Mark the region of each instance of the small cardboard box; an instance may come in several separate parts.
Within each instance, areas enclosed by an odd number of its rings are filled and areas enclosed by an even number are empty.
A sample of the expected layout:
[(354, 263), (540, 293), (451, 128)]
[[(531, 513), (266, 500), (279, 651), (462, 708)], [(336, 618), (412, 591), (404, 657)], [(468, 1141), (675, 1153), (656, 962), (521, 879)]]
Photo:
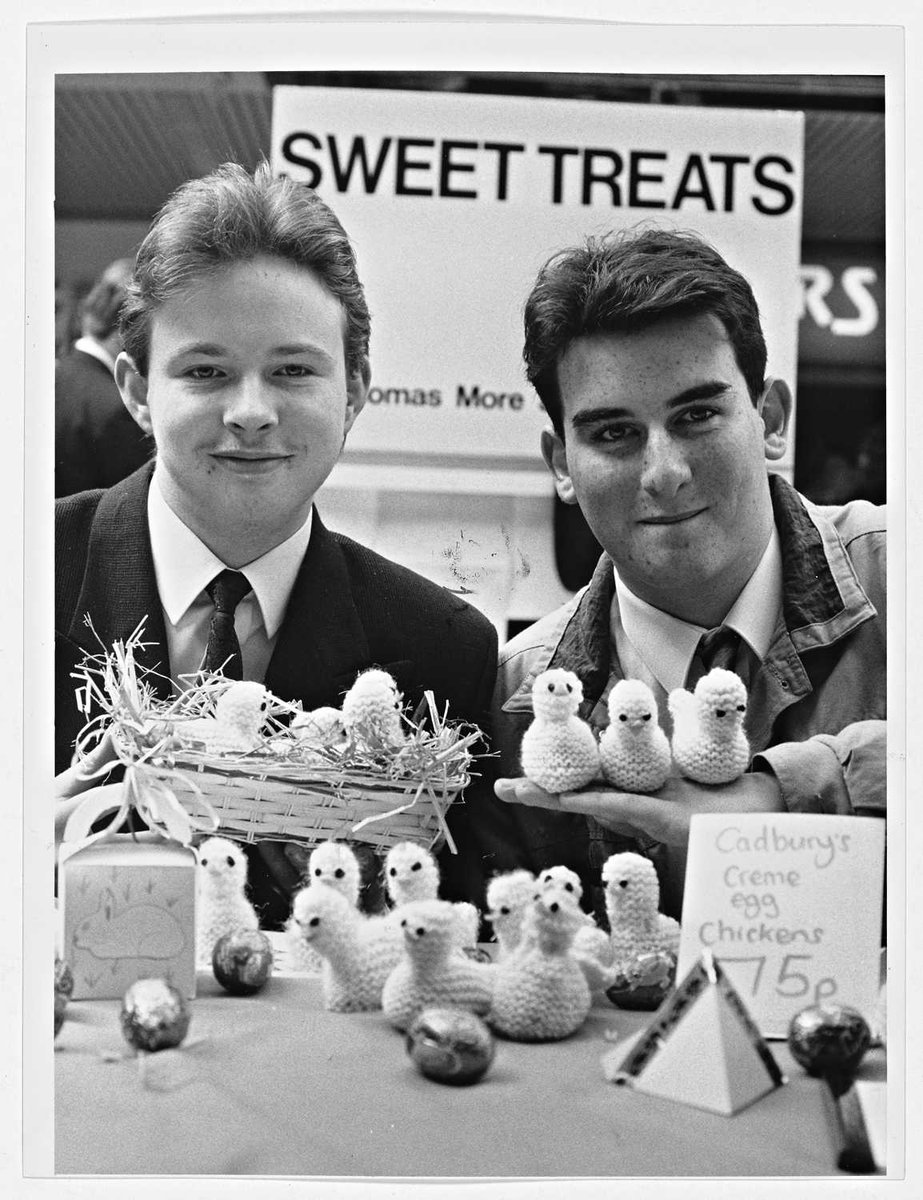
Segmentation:
[(62, 957), (69, 963), (74, 977), (73, 999), (120, 999), (129, 986), (142, 977), (165, 978), (189, 999), (195, 995), (195, 918), (196, 872), (194, 851), (156, 833), (84, 835), (101, 812), (91, 803), (74, 811), (59, 851), (58, 883)]

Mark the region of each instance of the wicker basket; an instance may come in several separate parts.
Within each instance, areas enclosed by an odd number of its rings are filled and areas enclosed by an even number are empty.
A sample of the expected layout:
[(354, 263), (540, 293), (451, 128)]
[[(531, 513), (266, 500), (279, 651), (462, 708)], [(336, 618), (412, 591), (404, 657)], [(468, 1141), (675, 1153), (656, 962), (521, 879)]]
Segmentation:
[(467, 774), (428, 780), (391, 780), (366, 772), (337, 768), (284, 766), (256, 756), (226, 764), (205, 756), (174, 757), (171, 770), (161, 776), (191, 815), (201, 809), (199, 794), (209, 802), (219, 822), (218, 832), (235, 839), (251, 842), (268, 838), (312, 845), (328, 839), (361, 840), (386, 849), (401, 841), (411, 841), (432, 850), (438, 848), (446, 837), (444, 814), (470, 781)]
[(483, 736), (474, 725), (449, 722), (428, 692), (421, 712), (402, 716), (407, 741), (398, 748), (367, 745), (305, 749), (291, 733), (288, 722), (301, 708), (270, 695), (265, 726), (258, 745), (243, 752), (218, 752), (181, 738), (184, 722), (213, 712), (217, 699), (232, 683), (216, 672), (183, 679), (184, 690), (169, 700), (159, 699), (146, 671), (135, 663), (135, 653), (142, 644), (143, 625), (128, 639), (87, 658), (77, 673), (77, 704), (88, 720), (77, 742), (77, 760), (87, 757), (103, 730), (110, 730), (118, 760), (133, 771), (133, 792), (157, 824), (155, 794), (145, 807), (143, 793), (153, 790), (201, 829), (206, 825), (240, 841), (275, 839), (312, 845), (329, 839), (358, 840), (387, 848), (404, 839), (434, 850), (444, 841), (455, 850), (444, 816), (469, 782), (470, 747)]

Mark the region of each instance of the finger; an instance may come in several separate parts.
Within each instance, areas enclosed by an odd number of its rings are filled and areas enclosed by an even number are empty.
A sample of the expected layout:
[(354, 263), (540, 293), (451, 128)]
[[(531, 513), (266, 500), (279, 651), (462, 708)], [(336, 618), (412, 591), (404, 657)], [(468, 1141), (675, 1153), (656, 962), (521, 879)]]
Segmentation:
[(559, 799), (557, 795), (548, 792), (525, 778), (517, 779), (497, 779), (494, 784), (494, 791), (498, 798), (508, 803), (517, 803), (529, 806), (546, 808), (556, 810), (560, 809)]
[(560, 810), (579, 813), (592, 817), (613, 830), (635, 836), (642, 834), (659, 841), (668, 840), (666, 836), (670, 814), (667, 808), (668, 803), (643, 794), (587, 791), (581, 792), (563, 793), (559, 798)]

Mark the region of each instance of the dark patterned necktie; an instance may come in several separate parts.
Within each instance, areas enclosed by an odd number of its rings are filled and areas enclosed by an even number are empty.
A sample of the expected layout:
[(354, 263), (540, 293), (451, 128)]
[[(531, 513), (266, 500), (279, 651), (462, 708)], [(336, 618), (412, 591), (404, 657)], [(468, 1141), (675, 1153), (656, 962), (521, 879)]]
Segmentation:
[(729, 627), (719, 626), (708, 631), (701, 637), (691, 664), (687, 684), (687, 688), (693, 688), (698, 680), (714, 668), (718, 667), (734, 671), (740, 675), (745, 669), (745, 656), (741, 654), (742, 640), (739, 634)]
[(226, 679), (242, 680), (242, 663), (240, 646), (235, 628), (234, 615), (237, 605), (244, 596), (251, 591), (251, 584), (243, 574), (226, 568), (205, 589), (216, 607), (212, 616), (202, 670), (215, 671), (222, 669)]

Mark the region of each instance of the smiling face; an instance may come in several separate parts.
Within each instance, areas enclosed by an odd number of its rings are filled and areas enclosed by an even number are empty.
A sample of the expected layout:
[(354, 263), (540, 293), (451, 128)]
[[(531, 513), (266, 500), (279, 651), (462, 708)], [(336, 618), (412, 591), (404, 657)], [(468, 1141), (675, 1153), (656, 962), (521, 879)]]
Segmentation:
[(368, 379), (346, 373), (343, 309), (310, 269), (281, 259), (263, 256), (221, 267), (168, 297), (152, 315), (149, 372), (144, 379), (126, 355), (120, 355), (115, 373), (126, 404), (140, 426), (153, 435), (157, 448), (157, 471), (163, 495), (174, 512), (229, 566), (242, 566), (290, 537), (307, 518), (314, 495), (336, 463), (345, 437), (365, 399)]
[(771, 380), (755, 407), (722, 325), (713, 315), (665, 319), (638, 332), (595, 335), (574, 340), (559, 361), (558, 374), (563, 407), (564, 439), (546, 430), (542, 447), (563, 501), (579, 504), (592, 531), (614, 561), (624, 583), (641, 599), (675, 616), (706, 626), (719, 623), (756, 567), (770, 537), (773, 520), (765, 461), (783, 456), (790, 399), (786, 385)]

